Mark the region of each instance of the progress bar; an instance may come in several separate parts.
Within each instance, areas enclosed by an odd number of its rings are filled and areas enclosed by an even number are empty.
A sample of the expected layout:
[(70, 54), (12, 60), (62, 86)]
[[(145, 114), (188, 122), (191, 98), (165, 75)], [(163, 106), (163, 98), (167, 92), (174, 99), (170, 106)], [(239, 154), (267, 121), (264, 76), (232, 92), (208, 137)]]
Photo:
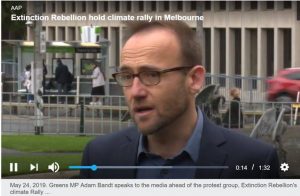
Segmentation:
[(98, 169), (227, 169), (230, 167), (228, 166), (100, 166), (93, 165), (89, 166), (70, 166), (67, 168), (72, 169), (92, 169), (90, 170), (95, 171)]

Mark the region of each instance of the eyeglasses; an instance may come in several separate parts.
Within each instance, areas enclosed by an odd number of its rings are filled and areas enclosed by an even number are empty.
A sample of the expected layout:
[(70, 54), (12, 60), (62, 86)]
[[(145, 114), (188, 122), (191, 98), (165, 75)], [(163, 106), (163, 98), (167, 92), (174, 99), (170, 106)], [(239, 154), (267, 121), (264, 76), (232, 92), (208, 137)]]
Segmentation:
[(112, 75), (119, 85), (123, 87), (127, 87), (132, 86), (134, 78), (136, 77), (140, 78), (139, 79), (144, 85), (149, 86), (153, 86), (159, 84), (159, 83), (161, 79), (161, 75), (165, 73), (175, 71), (179, 71), (192, 68), (191, 66), (180, 66), (182, 67), (178, 67), (162, 70), (149, 70), (140, 72), (136, 74), (129, 72), (123, 71), (125, 72), (119, 72), (112, 74)]

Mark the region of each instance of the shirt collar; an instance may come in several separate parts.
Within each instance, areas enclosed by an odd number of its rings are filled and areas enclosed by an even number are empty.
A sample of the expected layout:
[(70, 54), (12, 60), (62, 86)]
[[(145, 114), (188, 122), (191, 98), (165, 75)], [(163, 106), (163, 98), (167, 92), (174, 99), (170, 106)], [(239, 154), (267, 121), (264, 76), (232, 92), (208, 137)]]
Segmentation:
[[(197, 162), (199, 155), (200, 145), (203, 128), (203, 115), (199, 107), (197, 107), (197, 113), (198, 115), (196, 125), (191, 136), (188, 141), (186, 145), (178, 155), (179, 155), (183, 152), (184, 152), (188, 153), (191, 158), (194, 162)], [(146, 148), (146, 137), (141, 134), (139, 140), (137, 155), (138, 161), (140, 156), (140, 155), (144, 153), (149, 153)]]

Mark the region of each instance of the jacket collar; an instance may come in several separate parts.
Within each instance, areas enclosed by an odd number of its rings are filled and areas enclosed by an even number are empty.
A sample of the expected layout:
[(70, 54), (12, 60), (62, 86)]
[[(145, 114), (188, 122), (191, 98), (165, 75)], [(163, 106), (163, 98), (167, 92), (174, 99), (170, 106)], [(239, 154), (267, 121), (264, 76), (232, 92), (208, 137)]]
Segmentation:
[[(124, 142), (122, 146), (121, 144), (119, 147), (121, 149), (117, 152), (121, 152), (120, 153), (115, 155), (114, 157), (115, 161), (112, 162), (119, 163), (124, 163), (121, 165), (129, 166), (133, 166), (137, 165), (137, 161), (136, 156), (138, 147), (139, 137), (140, 133), (138, 131), (136, 127), (130, 127), (126, 133), (125, 131), (125, 140), (128, 142)], [(117, 178), (126, 178), (131, 179), (136, 177), (136, 169), (125, 169), (121, 171), (117, 171), (116, 176), (117, 174)]]
[[(224, 151), (221, 147), (222, 145), (226, 143), (226, 138), (224, 136), (222, 131), (220, 130), (221, 128), (216, 125), (209, 120), (205, 115), (202, 116), (204, 116), (203, 120), (204, 120), (202, 137), (200, 146), (199, 159), (197, 163), (198, 166), (224, 166), (227, 156), (227, 152)], [(198, 169), (195, 174), (195, 178), (220, 178), (223, 169)]]

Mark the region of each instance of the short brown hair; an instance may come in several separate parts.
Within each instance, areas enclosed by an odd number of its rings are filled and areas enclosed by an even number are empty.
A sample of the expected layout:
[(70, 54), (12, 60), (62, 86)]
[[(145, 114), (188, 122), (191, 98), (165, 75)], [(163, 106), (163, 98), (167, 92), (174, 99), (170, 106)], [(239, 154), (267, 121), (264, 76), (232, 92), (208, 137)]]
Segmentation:
[(181, 46), (182, 60), (182, 64), (185, 66), (189, 66), (202, 65), (202, 57), (201, 46), (199, 38), (196, 36), (196, 32), (191, 29), (186, 23), (179, 21), (153, 21), (151, 22), (138, 21), (134, 22), (127, 22), (126, 24), (128, 28), (127, 31), (128, 29), (127, 35), (125, 39), (127, 40), (128, 39), (135, 34), (144, 30), (152, 28), (165, 28), (173, 31), (175, 34), (179, 42), (180, 48)]
[(231, 88), (230, 91), (230, 95), (234, 98), (239, 98), (240, 94), (240, 90), (237, 88)]

